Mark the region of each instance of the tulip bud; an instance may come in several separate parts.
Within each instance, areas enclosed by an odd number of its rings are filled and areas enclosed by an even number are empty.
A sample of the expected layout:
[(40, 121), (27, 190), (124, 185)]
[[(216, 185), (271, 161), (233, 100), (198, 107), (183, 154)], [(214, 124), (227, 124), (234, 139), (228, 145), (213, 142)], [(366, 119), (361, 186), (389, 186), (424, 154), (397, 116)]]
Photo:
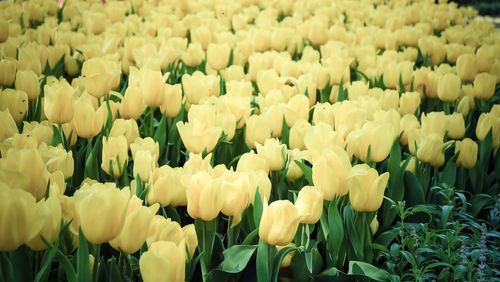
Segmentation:
[(14, 81), (16, 75), (16, 71), (17, 67), (16, 61), (9, 59), (4, 59), (0, 60), (0, 86), (10, 86)]
[(120, 177), (126, 170), (128, 159), (127, 141), (126, 137), (122, 135), (116, 137), (112, 137), (111, 135), (107, 138), (103, 137), (102, 142), (102, 162), (101, 167), (107, 174), (112, 176), (116, 178)]
[(500, 141), (497, 141), (500, 135), (500, 118), (491, 113), (482, 113), (479, 117), (476, 128), (476, 135), (479, 140), (484, 141), (485, 138), (489, 131), (492, 130), (492, 135), (493, 147), (495, 147), (495, 145)]
[(150, 246), (155, 242), (160, 241), (169, 241), (173, 242), (177, 244), (181, 243), (184, 238), (184, 235), (182, 230), (180, 224), (175, 221), (173, 221), (169, 218), (166, 219), (165, 217), (159, 215), (155, 215), (152, 220), (148, 229), (146, 240), (147, 245)]
[(287, 179), (291, 181), (295, 181), (303, 177), (303, 172), (301, 168), (297, 165), (295, 161), (301, 162), (305, 160), (311, 161), (311, 157), (309, 152), (307, 151), (301, 151), (298, 149), (294, 149), (289, 151), (288, 167), (286, 175)]
[(181, 183), (181, 179), (184, 172), (182, 168), (172, 168), (167, 165), (161, 166), (163, 167), (153, 169), (150, 179), (151, 181), (151, 186), (146, 196), (147, 202), (151, 204), (158, 203), (164, 206), (172, 205), (173, 206), (184, 206), (187, 204), (186, 191), (186, 187)]
[(40, 85), (38, 80), (38, 76), (31, 70), (18, 70), (16, 76), (15, 83), (15, 87), (17, 90), (21, 90), (27, 93), (28, 97), (30, 101), (36, 100), (40, 94)]
[(267, 160), (269, 167), (271, 171), (278, 171), (284, 168), (285, 163), (286, 145), (280, 143), (278, 139), (268, 138), (263, 145), (256, 143), (257, 154)]
[(10, 113), (16, 124), (20, 124), (22, 121), (28, 109), (28, 95), (23, 91), (8, 88), (0, 92), (0, 110), (9, 110)]
[(73, 175), (74, 166), (74, 162), (73, 158), (72, 151), (67, 152), (60, 143), (57, 147), (49, 146), (44, 143), (42, 143), (39, 148), (39, 151), (43, 159), (47, 166), (47, 170), (52, 173), (57, 171), (61, 171), (66, 179)]
[(399, 100), (399, 112), (401, 116), (403, 116), (407, 114), (415, 114), (415, 113), (420, 105), (421, 99), (420, 93), (418, 92), (406, 92), (402, 94)]
[(88, 241), (95, 244), (101, 244), (111, 240), (120, 234), (124, 223), (128, 204), (130, 197), (130, 188), (118, 189), (115, 183), (108, 183), (104, 184), (98, 183), (85, 188), (81, 188), (75, 192), (74, 196), (75, 202), (75, 208), (80, 222), (80, 226)]
[(221, 187), (221, 192), (224, 196), (224, 202), (221, 211), (224, 215), (233, 217), (232, 222), (232, 226), (239, 224), (241, 220), (243, 211), (246, 209), (249, 203), (249, 194), (250, 181), (248, 176), (245, 175), (241, 176), (234, 174), (228, 177), (216, 179), (213, 184)]
[(196, 42), (192, 43), (190, 43), (187, 49), (187, 53), (184, 54), (181, 58), (184, 63), (188, 66), (191, 67), (195, 67), (201, 64), (205, 57), (205, 54), (200, 44)]
[(182, 77), (182, 85), (186, 99), (189, 103), (194, 104), (199, 104), (202, 99), (212, 96), (219, 96), (220, 92), (220, 77), (213, 75), (205, 75), (199, 71), (195, 71), (192, 75), (184, 74)]
[(182, 231), (184, 232), (184, 238), (191, 258), (193, 258), (195, 252), (198, 245), (198, 241), (196, 232), (194, 224), (189, 224), (182, 227)]
[(60, 228), (61, 222), (61, 206), (58, 198), (54, 196), (50, 196), (47, 200), (43, 199), (35, 204), (34, 208), (35, 212), (35, 216), (42, 219), (43, 226), (39, 233), (31, 240), (25, 243), (27, 246), (36, 251), (43, 250), (47, 248), (47, 246), (41, 237), (50, 243), (54, 243), (59, 235)]
[(6, 139), (13, 136), (14, 134), (18, 133), (18, 129), (15, 122), (10, 113), (8, 109), (4, 109), (6, 110), (0, 110), (0, 124), (2, 124), (2, 126), (0, 129), (0, 142), (1, 142)]
[(126, 137), (127, 147), (139, 137), (139, 131), (138, 126), (136, 120), (132, 119), (125, 120), (123, 119), (116, 119), (114, 122), (109, 134), (109, 137), (115, 137), (124, 136)]
[(180, 282), (185, 280), (186, 248), (184, 242), (177, 244), (173, 242), (163, 241), (159, 241), (152, 244), (146, 252), (141, 255), (139, 262), (140, 270), (142, 278), (145, 282), (154, 281), (167, 281)]
[(191, 42), (198, 43), (200, 44), (203, 50), (207, 50), (208, 45), (212, 42), (213, 42), (213, 38), (212, 33), (208, 27), (204, 26), (199, 26), (198, 28), (192, 29), (190, 34), (191, 36)]
[(143, 68), (145, 69), (141, 69), (142, 75), (142, 79), (141, 84), (143, 103), (151, 107), (158, 107), (163, 104), (166, 95), (166, 88), (165, 77), (163, 77), (160, 71), (154, 71), (148, 68)]
[(465, 132), (465, 124), (464, 120), (463, 115), (457, 112), (456, 112), (451, 115), (447, 115), (446, 118), (446, 130), (448, 134), (448, 137), (452, 139), (460, 139), (464, 136)]
[(288, 200), (279, 200), (273, 202), (268, 206), (267, 202), (264, 202), (264, 207), (259, 227), (259, 235), (260, 239), (268, 244), (281, 246), (289, 244), (293, 239), (297, 230), (300, 220), (301, 219), (297, 208)]
[[(357, 149), (354, 149), (354, 155), (365, 162), (368, 155), (368, 150), (370, 150), (370, 162), (380, 162), (387, 158), (390, 152), (392, 144), (399, 130), (395, 129), (391, 124), (385, 123), (367, 122), (356, 134), (358, 140), (357, 145)], [(399, 126), (399, 120), (398, 122), (398, 128)]]
[(182, 102), (182, 89), (181, 84), (169, 85), (168, 83), (166, 86), (165, 96), (164, 101), (162, 105), (160, 105), (160, 111), (168, 117), (172, 118), (176, 117), (180, 110)]
[(98, 98), (102, 97), (106, 95), (112, 90), (118, 87), (120, 80), (120, 70), (116, 63), (112, 61), (106, 60), (102, 58), (92, 58), (85, 61), (83, 64), (81, 72), (84, 78), (84, 82), (86, 90), (93, 96)]
[(260, 170), (266, 171), (264, 172), (269, 173), (269, 165), (266, 158), (258, 154), (255, 154), (253, 150), (250, 150), (252, 151), (242, 154), (238, 161), (238, 163), (236, 169), (237, 172), (250, 172)]
[(428, 135), (432, 133), (438, 134), (439, 135), (444, 136), (446, 129), (446, 118), (444, 112), (431, 112), (427, 114), (423, 113), (422, 112), (421, 118), (421, 122), (423, 134)]
[(142, 205), (142, 200), (133, 195), (131, 199), (129, 200), (124, 222), (121, 230), (118, 236), (117, 236), (109, 242), (114, 249), (122, 251), (128, 254), (132, 254), (138, 251), (144, 243), (148, 234), (149, 228), (153, 218), (159, 208), (158, 204), (147, 207)]
[(473, 54), (462, 54), (457, 58), (456, 65), (457, 73), (461, 80), (466, 82), (470, 82), (473, 81), (478, 71), (477, 60), (475, 55)]
[(473, 168), (476, 163), (478, 155), (478, 144), (469, 138), (464, 138), (464, 139), (455, 143), (455, 155), (458, 151), (458, 156), (456, 160), (456, 164), (461, 166), (465, 168)]
[(421, 141), (418, 145), (417, 158), (419, 161), (429, 163), (433, 166), (439, 167), (445, 162), (444, 155), (442, 149), (444, 145), (443, 140), (443, 136), (435, 133), (424, 135)]
[(289, 144), (291, 149), (296, 149), (305, 150), (306, 148), (304, 141), (304, 140), (306, 133), (311, 126), (311, 125), (307, 120), (303, 119), (299, 120), (297, 120), (294, 125), (290, 128), (289, 139)]
[(465, 117), (467, 116), (470, 110), (471, 106), (471, 97), (469, 96), (464, 96), (460, 101), (458, 104), (457, 109), (456, 111), (460, 113)]
[(289, 100), (284, 112), (285, 119), (289, 127), (293, 127), (297, 120), (307, 120), (309, 116), (309, 102), (308, 98), (304, 95), (296, 95)]
[(450, 102), (456, 101), (460, 93), (461, 82), (459, 77), (455, 74), (447, 73), (439, 78), (437, 92), (439, 99), (443, 101)]
[(377, 219), (377, 218), (376, 214), (375, 216), (370, 224), (370, 230), (372, 235), (374, 235), (377, 231), (379, 227), (379, 223)]
[(96, 136), (101, 131), (103, 124), (103, 116), (97, 113), (96, 109), (93, 106), (89, 101), (85, 99), (83, 95), (78, 99), (74, 102), (74, 111), (73, 122), (75, 127), (76, 133), (79, 137), (86, 138), (92, 138)]
[(187, 198), (187, 208), (189, 215), (193, 218), (200, 218), (205, 221), (209, 221), (217, 217), (224, 204), (223, 194), (220, 186), (214, 185), (214, 181), (208, 173), (203, 171), (201, 171), (193, 175), (192, 175), (187, 184), (187, 188), (186, 192)]
[(125, 92), (124, 96), (121, 103), (121, 108), (120, 112), (125, 119), (133, 119), (137, 120), (144, 112), (147, 106), (142, 99), (142, 92), (140, 87), (136, 86), (129, 86)]
[(44, 225), (44, 218), (39, 217), (35, 212), (35, 198), (28, 192), (8, 186), (4, 182), (0, 182), (0, 212), (2, 215), (0, 218), (0, 251), (13, 251), (24, 243), (32, 240), (42, 229)]
[(493, 66), (493, 65), (495, 61), (494, 57), (495, 58), (494, 54), (496, 49), (490, 45), (483, 45), (477, 49), (476, 54), (477, 64), (478, 68), (478, 72), (489, 72)]
[(382, 203), (389, 176), (389, 171), (379, 175), (377, 171), (365, 164), (361, 164), (353, 167), (350, 172), (346, 180), (345, 184), (349, 192), (349, 201), (354, 210), (359, 212), (368, 211), (375, 211), (379, 209)]
[(246, 144), (251, 148), (255, 148), (255, 143), (263, 144), (267, 139), (271, 137), (272, 133), (273, 133), (268, 121), (263, 116), (259, 115), (253, 115), (246, 119), (246, 132), (245, 130)]
[(314, 161), (312, 169), (312, 176), (315, 187), (316, 188), (323, 192), (324, 200), (332, 200), (335, 195), (338, 197), (345, 195), (347, 193), (347, 189), (344, 185), (345, 180), (348, 175), (351, 168), (351, 163), (348, 155), (343, 149), (337, 146), (334, 146), (324, 151), (321, 157)]
[(295, 205), (301, 218), (300, 223), (310, 224), (314, 224), (320, 219), (323, 209), (323, 191), (318, 190), (311, 186), (304, 186), (300, 191), (296, 200)]
[(73, 99), (75, 91), (64, 78), (60, 81), (56, 82), (52, 84), (46, 84), (44, 88), (45, 97), (44, 102), (44, 112), (48, 120), (54, 123), (59, 124), (63, 124), (71, 121), (73, 117), (74, 113)]
[(420, 128), (420, 124), (416, 116), (412, 114), (407, 114), (402, 117), (401, 116), (400, 125), (400, 129), (402, 133), (400, 140), (401, 144), (406, 145), (408, 145), (408, 132), (415, 128)]
[(217, 71), (219, 71), (225, 69), (228, 63), (231, 50), (230, 46), (226, 44), (209, 44), (207, 48), (207, 65), (211, 68)]
[(474, 80), (474, 93), (477, 98), (483, 100), (487, 100), (491, 98), (494, 94), (495, 92), (496, 80), (496, 76), (488, 73), (481, 73), (477, 75), (476, 76)]

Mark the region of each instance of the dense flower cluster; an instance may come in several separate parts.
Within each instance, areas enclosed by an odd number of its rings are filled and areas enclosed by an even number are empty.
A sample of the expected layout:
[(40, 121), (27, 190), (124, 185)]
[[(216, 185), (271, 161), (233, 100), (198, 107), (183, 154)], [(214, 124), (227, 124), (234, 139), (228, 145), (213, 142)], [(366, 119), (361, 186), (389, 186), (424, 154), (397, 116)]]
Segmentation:
[[(91, 244), (105, 244), (125, 254), (135, 254), (146, 244), (138, 263), (144, 281), (185, 281), (186, 262), (198, 249), (206, 254), (205, 238), (194, 224), (183, 225), (166, 215), (164, 207), (185, 207), (191, 222), (230, 217), (229, 228), (250, 220), (245, 211), (253, 208), (260, 221), (254, 224), (262, 241), (281, 248), (295, 241), (298, 228), (317, 223), (332, 203), (338, 203), (341, 214), (347, 204), (358, 214), (371, 214), (360, 226), (375, 233), (379, 224), (373, 212), (380, 209), (391, 174), (386, 164), (395, 140), (400, 142), (406, 164), (400, 166), (415, 173), (415, 165), (441, 168), (450, 158), (447, 149), (454, 145), (454, 163), (468, 170), (476, 166), (480, 143), (489, 136), (494, 154), (500, 146), (500, 105), (490, 102), (500, 81), (500, 32), (490, 23), (474, 20), (476, 11), (443, 1), (326, 1), (252, 0), (230, 1), (173, 1), (167, 0), (97, 1), (38, 1), (0, 2), (0, 252), (12, 251), (24, 244), (38, 252), (57, 240), (62, 226), (68, 223), (76, 249), (80, 229)], [(210, 267), (207, 259), (201, 268)]]

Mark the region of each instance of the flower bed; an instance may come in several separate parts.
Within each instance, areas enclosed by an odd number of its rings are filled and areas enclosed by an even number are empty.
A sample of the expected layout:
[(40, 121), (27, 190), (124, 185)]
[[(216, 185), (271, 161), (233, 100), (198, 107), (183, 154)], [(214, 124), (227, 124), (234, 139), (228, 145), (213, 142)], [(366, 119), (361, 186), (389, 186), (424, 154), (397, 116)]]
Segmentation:
[(127, 2), (53, 1), (0, 2), (0, 277), (6, 281), (94, 281), (101, 280), (188, 281), (367, 280), (472, 280), (493, 281), (499, 277), (500, 177), (500, 32), (493, 24), (476, 19), (476, 10), (432, 1), (202, 1), (133, 1)]

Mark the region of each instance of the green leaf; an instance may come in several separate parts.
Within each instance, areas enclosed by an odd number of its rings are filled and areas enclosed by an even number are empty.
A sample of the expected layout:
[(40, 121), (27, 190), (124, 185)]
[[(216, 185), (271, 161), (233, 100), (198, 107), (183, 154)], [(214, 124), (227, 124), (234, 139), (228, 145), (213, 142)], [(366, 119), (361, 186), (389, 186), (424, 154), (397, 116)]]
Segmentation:
[(401, 250), (401, 253), (411, 265), (415, 268), (417, 267), (416, 261), (414, 256), (410, 252), (403, 250)]
[(232, 273), (238, 273), (242, 271), (247, 265), (250, 259), (257, 248), (257, 245), (235, 245), (223, 251), (224, 261), (220, 264), (219, 269), (225, 272)]
[(159, 143), (159, 155), (162, 156), (165, 150), (165, 147), (168, 141), (167, 138), (167, 117), (164, 113), (155, 132), (153, 139)]
[(247, 245), (252, 244), (255, 240), (255, 244), (257, 244), (258, 236), (258, 227), (251, 232), (249, 233), (242, 243), (242, 245)]
[(404, 174), (404, 187), (405, 191), (404, 194), (404, 198), (410, 208), (420, 204), (424, 204), (425, 202), (425, 196), (422, 188), (417, 178), (414, 174), (409, 171), (405, 171)]
[(50, 269), (52, 262), (54, 259), (59, 246), (59, 240), (60, 239), (56, 240), (55, 245), (51, 246), (50, 247), (48, 243), (42, 236), (42, 240), (46, 243), (49, 248), (48, 252), (46, 252), (42, 261), (42, 265), (34, 280), (36, 282), (44, 280), (46, 280), (48, 275), (48, 272)]
[[(100, 150), (102, 139), (100, 134), (96, 139), (96, 142), (93, 147), (92, 146), (90, 152), (85, 162), (84, 177), (84, 178), (89, 177), (90, 179), (99, 180), (99, 175), (98, 154), (102, 153), (101, 152), (101, 148)], [(88, 146), (91, 146), (91, 144), (90, 140)]]
[(337, 98), (337, 102), (341, 102), (345, 100), (347, 100), (348, 96), (348, 92), (343, 86), (343, 77), (340, 82), (339, 87)]
[(272, 269), (270, 269), (270, 262), (272, 262), (274, 257), (272, 251), (273, 248), (276, 252), (276, 247), (270, 245), (261, 240), (259, 240), (257, 251), (256, 265), (257, 277), (258, 282), (266, 282), (271, 281), (271, 274)]
[(283, 114), (282, 128), (282, 132), (281, 140), (282, 144), (285, 144), (289, 149), (289, 139), (290, 129), (287, 124), (286, 121), (285, 117)]
[(304, 175), (310, 186), (313, 186), (312, 172), (312, 168), (305, 164), (303, 160), (302, 161), (294, 160), (295, 162), (299, 167), (302, 171)]
[(385, 247), (388, 247), (391, 242), (395, 239), (398, 234), (400, 230), (400, 228), (395, 228), (392, 228), (382, 233), (376, 238), (374, 242), (381, 245)]
[(328, 252), (331, 256), (332, 261), (333, 265), (338, 265), (338, 261), (340, 253), (340, 249), (344, 241), (344, 229), (343, 222), (337, 207), (339, 199), (335, 197), (335, 199), (331, 201), (328, 210), (328, 224), (329, 230), (327, 240), (327, 248)]
[[(272, 275), (271, 281), (274, 282), (278, 280), (279, 269), (281, 264), (281, 263), (287, 254), (298, 249), (299, 248), (291, 246), (288, 246), (284, 247), (278, 252), (274, 258), (273, 264)], [(275, 248), (275, 246), (271, 246), (271, 248)]]
[(107, 264), (108, 268), (108, 272), (109, 276), (108, 281), (113, 282), (120, 282), (123, 280), (121, 274), (120, 270), (118, 269), (117, 262), (115, 257), (111, 257), (113, 258), (108, 259)]
[(260, 220), (263, 212), (263, 205), (258, 186), (256, 192), (254, 196), (253, 215), (255, 226), (258, 228), (260, 224)]
[(356, 274), (368, 276), (370, 278), (379, 281), (389, 281), (390, 279), (389, 275), (385, 272), (378, 268), (368, 263), (363, 262), (359, 261), (350, 261), (349, 264), (349, 269), (348, 274)]
[[(401, 152), (399, 138), (396, 138), (393, 142), (388, 160), (387, 169), (390, 174), (387, 188), (385, 191), (385, 196), (386, 196), (394, 201), (402, 201), (404, 197), (404, 193), (405, 191), (404, 186), (403, 175), (404, 171), (401, 166)], [(388, 201), (384, 201), (382, 226), (385, 227), (391, 226), (396, 216), (397, 212), (391, 205)]]
[(62, 144), (64, 148), (65, 146), (65, 142), (64, 133), (63, 133), (61, 128), (55, 125), (52, 125), (53, 129), (52, 132), (51, 145), (55, 147), (56, 146), (59, 144)]
[(0, 252), (0, 267), (1, 265), (0, 272), (0, 278), (2, 278), (2, 281), (16, 281), (15, 277), (14, 276), (13, 266), (11, 262), (8, 257), (7, 253), (5, 252)]
[(490, 195), (486, 194), (476, 194), (470, 199), (471, 209), (471, 215), (476, 216), (477, 216), (484, 206), (495, 201), (493, 199)]
[(90, 266), (89, 257), (89, 251), (88, 242), (83, 233), (81, 227), (79, 229), (79, 243), (76, 256), (77, 256), (77, 277), (79, 282), (90, 282), (91, 280)]
[(445, 183), (453, 187), (455, 186), (456, 179), (457, 175), (457, 169), (456, 164), (455, 162), (458, 155), (458, 153), (452, 157), (448, 160), (446, 164), (439, 180), (439, 183)]
[(402, 80), (402, 73), (400, 73), (399, 78), (399, 92), (402, 93), (400, 94), (405, 93), (405, 87)]
[(343, 218), (346, 225), (347, 231), (347, 237), (348, 237), (355, 255), (357, 258), (362, 259), (364, 258), (364, 247), (361, 241), (360, 235), (359, 235), (355, 225), (355, 221), (354, 219), (355, 215), (355, 211), (353, 209), (350, 205), (345, 205), (343, 214), (344, 218)]

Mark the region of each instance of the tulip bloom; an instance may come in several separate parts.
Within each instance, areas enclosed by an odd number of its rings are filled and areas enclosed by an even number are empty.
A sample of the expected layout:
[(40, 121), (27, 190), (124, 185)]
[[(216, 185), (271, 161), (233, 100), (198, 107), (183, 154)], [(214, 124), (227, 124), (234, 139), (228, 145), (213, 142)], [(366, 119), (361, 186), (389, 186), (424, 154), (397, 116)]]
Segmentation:
[(186, 187), (181, 182), (182, 176), (184, 173), (183, 168), (172, 168), (167, 165), (153, 169), (150, 179), (151, 181), (149, 190), (146, 196), (146, 200), (151, 204), (158, 203), (164, 206), (172, 205), (173, 206), (184, 206), (187, 204), (186, 191)]
[(0, 86), (10, 86), (14, 81), (16, 74), (17, 65), (15, 60), (9, 59), (3, 59), (1, 60), (0, 61)]
[(224, 204), (224, 194), (223, 194), (220, 186), (214, 184), (212, 177), (207, 172), (201, 171), (191, 176), (188, 182), (186, 191), (187, 199), (187, 211), (192, 218), (200, 218), (205, 221), (209, 221), (217, 217)]
[(83, 187), (76, 191), (74, 195), (76, 213), (77, 213), (81, 228), (89, 242), (96, 244), (101, 244), (111, 240), (120, 234), (125, 220), (127, 208), (130, 197), (130, 191), (128, 187), (121, 190), (117, 188), (115, 183), (107, 183), (105, 184), (97, 183), (87, 187)]
[(429, 163), (433, 166), (438, 166), (436, 167), (442, 166), (445, 160), (443, 155), (442, 149), (444, 145), (443, 140), (443, 136), (433, 133), (423, 136), (421, 141), (418, 143), (417, 158), (419, 161)]
[(61, 222), (61, 206), (58, 197), (50, 196), (47, 200), (43, 199), (35, 204), (34, 210), (36, 211), (36, 217), (43, 218), (43, 226), (39, 233), (31, 240), (26, 243), (31, 249), (39, 251), (48, 248), (44, 241), (43, 243), (42, 237), (47, 241), (51, 243), (55, 242), (59, 234)]
[(40, 94), (40, 85), (37, 74), (30, 70), (18, 70), (16, 76), (15, 83), (15, 87), (17, 90), (21, 90), (27, 93), (28, 97), (30, 101), (36, 100)]
[(278, 171), (284, 168), (285, 164), (285, 157), (287, 153), (286, 145), (282, 144), (276, 139), (270, 139), (272, 138), (266, 140), (263, 146), (257, 143), (256, 144), (257, 154), (266, 160), (269, 165), (269, 169), (272, 171)]
[(4, 182), (0, 182), (0, 214), (3, 216), (0, 216), (0, 251), (12, 251), (16, 249), (24, 243), (32, 240), (40, 231), (43, 227), (44, 219), (40, 217), (34, 212), (35, 202), (35, 198), (27, 192), (19, 189), (15, 189), (8, 186)]
[(125, 170), (128, 160), (127, 140), (125, 136), (111, 137), (111, 136), (107, 138), (103, 137), (102, 142), (102, 162), (101, 166), (104, 171), (108, 174), (116, 178), (122, 175)]
[(15, 122), (10, 113), (8, 109), (4, 109), (6, 110), (0, 110), (0, 124), (2, 124), (2, 126), (0, 129), (0, 142), (8, 138), (13, 136), (14, 134), (18, 133), (18, 129)]
[(384, 194), (389, 177), (389, 172), (386, 172), (381, 175), (374, 169), (365, 164), (361, 164), (353, 167), (350, 172), (346, 180), (346, 186), (349, 192), (349, 201), (354, 210), (361, 212), (368, 211), (375, 211), (379, 209), (382, 203)]
[(478, 153), (478, 144), (469, 138), (464, 138), (464, 139), (455, 143), (455, 153), (459, 152), (458, 156), (456, 160), (456, 164), (461, 166), (465, 168), (470, 168), (474, 167), (477, 161)]
[(119, 235), (109, 242), (114, 249), (122, 251), (129, 254), (133, 254), (139, 250), (145, 242), (148, 231), (153, 218), (159, 208), (158, 203), (148, 207), (142, 205), (142, 200), (133, 195), (128, 204), (124, 223)]
[(267, 202), (264, 202), (264, 207), (259, 227), (259, 236), (261, 240), (268, 244), (281, 246), (289, 244), (293, 239), (297, 230), (301, 218), (298, 210), (289, 200), (280, 200), (272, 202), (268, 207)]
[(75, 101), (74, 106), (74, 111), (73, 122), (76, 130), (76, 134), (80, 137), (85, 138), (92, 138), (96, 136), (101, 131), (103, 124), (103, 116), (97, 113), (97, 110), (93, 106), (90, 101), (83, 98), (85, 96), (80, 96), (80, 98)]
[(347, 192), (344, 182), (348, 175), (351, 168), (351, 163), (347, 154), (342, 148), (336, 146), (323, 151), (323, 155), (315, 161), (314, 161), (312, 169), (312, 176), (315, 187), (322, 191), (325, 200), (332, 200), (335, 195), (338, 197), (345, 195)]
[(140, 271), (144, 282), (159, 281), (167, 281), (180, 282), (185, 280), (185, 269), (186, 253), (184, 241), (179, 244), (167, 241), (159, 241), (152, 244), (146, 252), (142, 254), (139, 261)]
[(74, 113), (73, 99), (74, 97), (75, 91), (64, 78), (61, 81), (55, 82), (52, 84), (46, 84), (44, 88), (45, 97), (44, 100), (44, 112), (48, 120), (54, 123), (59, 124), (63, 124), (71, 121), (73, 117)]
[(439, 78), (438, 83), (437, 94), (440, 100), (450, 102), (456, 101), (460, 94), (461, 82), (460, 78), (456, 75), (451, 73), (447, 73)]
[(314, 224), (320, 219), (323, 209), (323, 192), (310, 186), (304, 186), (300, 191), (296, 200), (295, 205), (301, 217), (300, 223), (310, 224)]
[(8, 88), (0, 92), (0, 110), (9, 110), (10, 114), (18, 126), (22, 121), (25, 115), (28, 110), (28, 95), (23, 91)]
[(231, 49), (230, 45), (224, 44), (208, 44), (207, 49), (207, 65), (211, 68), (217, 71), (220, 71), (226, 68), (227, 65), (229, 60)]

